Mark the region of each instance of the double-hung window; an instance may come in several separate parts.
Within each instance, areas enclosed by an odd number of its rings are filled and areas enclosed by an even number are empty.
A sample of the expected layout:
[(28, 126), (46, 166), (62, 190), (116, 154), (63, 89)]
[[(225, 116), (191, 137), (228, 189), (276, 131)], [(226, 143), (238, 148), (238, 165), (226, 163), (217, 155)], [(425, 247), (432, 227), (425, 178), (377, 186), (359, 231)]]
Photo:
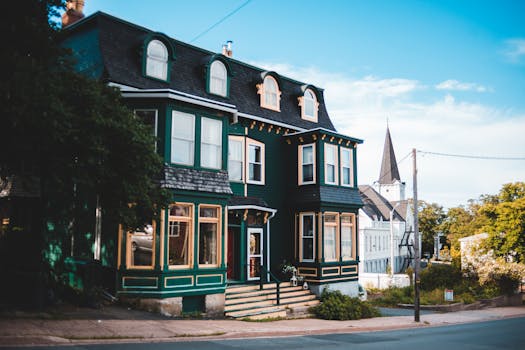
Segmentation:
[(222, 121), (203, 117), (201, 120), (201, 166), (206, 168), (221, 169), (222, 161)]
[(324, 257), (325, 261), (335, 261), (337, 257), (338, 249), (337, 245), (338, 237), (338, 213), (324, 213)]
[(229, 136), (228, 157), (228, 170), (230, 182), (231, 181), (243, 182), (244, 178), (244, 138), (236, 136)]
[[(353, 260), (353, 240), (355, 229), (355, 214), (346, 213), (341, 215), (341, 252), (342, 260)], [(368, 245), (367, 243), (368, 249), (370, 246), (370, 242), (367, 238)]]
[(168, 51), (165, 45), (161, 41), (157, 40), (151, 40), (147, 46), (146, 69), (146, 75), (155, 78), (163, 80), (167, 80), (168, 56)]
[(194, 165), (195, 123), (195, 117), (194, 115), (173, 110), (172, 116), (171, 163), (186, 165)]
[(256, 184), (264, 184), (265, 179), (264, 158), (265, 158), (264, 151), (264, 144), (257, 142), (253, 140), (247, 139), (246, 141), (247, 163), (247, 183)]
[(300, 145), (298, 149), (298, 153), (299, 165), (298, 173), (299, 185), (311, 184), (315, 183), (315, 144), (310, 144), (306, 145)]
[(208, 205), (201, 205), (199, 208), (199, 246), (198, 250), (199, 256), (199, 265), (211, 265), (215, 266), (219, 265), (220, 249), (221, 223), (221, 210), (220, 206)]
[(192, 246), (193, 238), (193, 204), (182, 204), (178, 203), (172, 205), (169, 207), (168, 230), (168, 258), (169, 266), (183, 266), (190, 267), (193, 259), (191, 259), (193, 250)]
[(301, 213), (299, 226), (300, 232), (300, 255), (301, 261), (313, 262), (315, 258), (315, 213)]
[(302, 119), (314, 122), (318, 122), (318, 104), (316, 96), (311, 89), (306, 89), (300, 103), (302, 107)]
[(353, 186), (353, 176), (352, 167), (353, 159), (352, 154), (352, 149), (341, 147), (340, 152), (341, 179), (341, 185), (351, 187)]
[(324, 145), (325, 165), (325, 184), (332, 184), (336, 185), (338, 181), (337, 148), (338, 146), (325, 143)]
[(215, 60), (210, 67), (209, 88), (209, 92), (218, 95), (225, 97), (227, 96), (227, 70), (224, 64), (219, 60)]
[(261, 96), (261, 107), (271, 109), (276, 111), (280, 111), (280, 97), (281, 93), (276, 79), (268, 74), (264, 79), (263, 83), (258, 85), (258, 92)]

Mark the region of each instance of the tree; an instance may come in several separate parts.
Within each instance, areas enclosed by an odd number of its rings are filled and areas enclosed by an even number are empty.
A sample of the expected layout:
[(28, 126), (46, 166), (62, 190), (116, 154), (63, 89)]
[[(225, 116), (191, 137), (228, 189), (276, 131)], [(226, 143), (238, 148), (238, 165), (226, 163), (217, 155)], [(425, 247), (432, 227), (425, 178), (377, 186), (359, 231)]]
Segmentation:
[(498, 196), (498, 202), (484, 205), (480, 210), (488, 219), (483, 228), (489, 235), (487, 242), (487, 248), (493, 250), (495, 255), (501, 257), (518, 262), (525, 263), (525, 182), (507, 183), (502, 188)]
[(422, 235), (422, 251), (425, 252), (433, 253), (434, 247), (434, 238), (442, 229), (442, 225), (445, 215), (443, 207), (436, 203), (431, 204), (424, 201), (418, 201), (419, 211), (418, 209), (419, 230)]
[(60, 46), (60, 34), (55, 19), (59, 9), (64, 7), (64, 0), (31, 0), (22, 2), (13, 2), (14, 11), (5, 11), (2, 23), (3, 35), (7, 38), (9, 50), (5, 50), (1, 57), (2, 77), (0, 84), (0, 105), (2, 117), (0, 127), (0, 149), (10, 151), (0, 153), (0, 176), (24, 173), (36, 175), (40, 180), (44, 216), (59, 221), (68, 220), (75, 215), (73, 208), (81, 208), (85, 203), (93, 200), (93, 195), (98, 195), (105, 214), (130, 227), (149, 220), (166, 203), (167, 195), (160, 187), (158, 180), (163, 166), (161, 157), (155, 153), (153, 134), (123, 105), (119, 92), (100, 81), (92, 80), (75, 72), (71, 55)]

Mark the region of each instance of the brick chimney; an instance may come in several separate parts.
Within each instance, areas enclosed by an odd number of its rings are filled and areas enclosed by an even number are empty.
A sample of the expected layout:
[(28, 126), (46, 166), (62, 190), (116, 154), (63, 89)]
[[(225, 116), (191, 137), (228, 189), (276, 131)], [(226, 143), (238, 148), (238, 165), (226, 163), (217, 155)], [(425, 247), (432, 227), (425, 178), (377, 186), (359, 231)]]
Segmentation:
[(232, 57), (232, 41), (230, 40), (225, 44), (223, 45), (222, 50), (222, 54), (228, 57)]
[(83, 10), (85, 1), (83, 0), (67, 0), (66, 5), (66, 12), (62, 16), (62, 29), (84, 18)]

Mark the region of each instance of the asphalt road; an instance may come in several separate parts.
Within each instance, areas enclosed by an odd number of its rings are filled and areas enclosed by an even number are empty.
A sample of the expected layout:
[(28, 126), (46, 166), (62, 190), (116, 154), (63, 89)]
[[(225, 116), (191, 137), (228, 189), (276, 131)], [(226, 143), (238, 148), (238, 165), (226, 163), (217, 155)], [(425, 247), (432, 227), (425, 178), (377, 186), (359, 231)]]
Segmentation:
[(24, 349), (97, 350), (163, 350), (186, 349), (205, 350), (236, 349), (262, 350), (275, 349), (321, 349), (325, 350), (340, 349), (422, 349), (426, 350), (481, 349), (525, 349), (525, 317), (494, 321), (438, 327), (418, 328), (395, 331), (303, 336), (266, 338), (223, 340), (182, 341), (166, 343), (145, 343), (77, 346), (47, 347), (24, 347)]

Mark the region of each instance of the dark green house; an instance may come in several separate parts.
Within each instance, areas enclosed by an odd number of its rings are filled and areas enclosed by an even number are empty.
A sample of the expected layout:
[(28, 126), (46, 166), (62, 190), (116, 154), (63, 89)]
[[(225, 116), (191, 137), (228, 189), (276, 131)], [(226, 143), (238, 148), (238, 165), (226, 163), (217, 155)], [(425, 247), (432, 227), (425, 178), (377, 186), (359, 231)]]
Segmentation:
[(317, 295), (324, 286), (356, 296), (358, 291), (357, 213), (362, 204), (357, 187), (356, 150), (361, 140), (338, 133), (329, 118), (321, 89), (233, 59), (229, 45), (219, 55), (100, 12), (64, 28), (64, 45), (72, 48), (78, 60), (78, 69), (119, 89), (130, 108), (149, 125), (157, 137), (156, 149), (165, 161), (164, 175), (160, 185), (172, 190), (172, 204), (162, 211), (160, 220), (134, 232), (118, 231), (118, 254), (104, 258), (113, 263), (117, 273), (117, 294), (123, 298), (137, 298), (154, 303), (165, 303), (184, 308), (191, 304), (201, 304), (206, 310), (224, 307), (224, 295), (227, 285), (265, 282), (273, 279), (270, 273), (278, 277), (283, 261), (293, 265)]

